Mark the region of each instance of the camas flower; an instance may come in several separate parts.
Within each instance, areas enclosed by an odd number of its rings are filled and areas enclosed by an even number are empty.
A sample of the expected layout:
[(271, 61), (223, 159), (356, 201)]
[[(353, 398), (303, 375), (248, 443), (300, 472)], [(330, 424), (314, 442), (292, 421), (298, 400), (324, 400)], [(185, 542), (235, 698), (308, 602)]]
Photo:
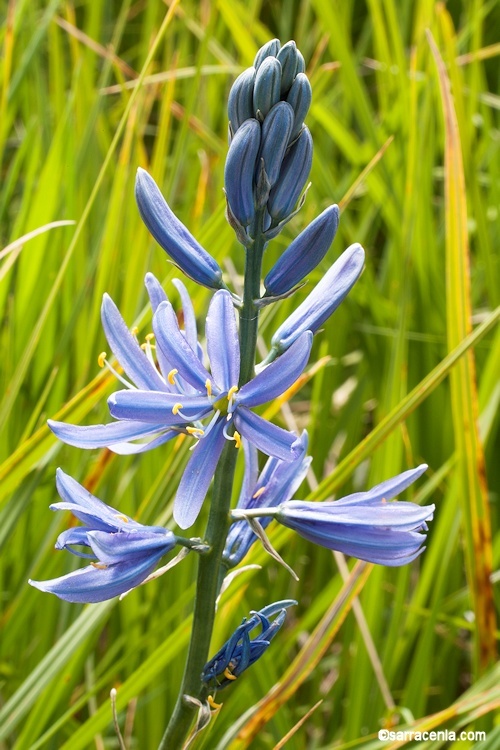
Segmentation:
[[(160, 559), (175, 547), (178, 539), (172, 532), (162, 527), (142, 525), (99, 500), (73, 479), (58, 468), (56, 478), (57, 489), (62, 501), (49, 506), (53, 510), (70, 510), (76, 518), (83, 522), (84, 527), (73, 527), (60, 534), (56, 543), (56, 549), (65, 549), (80, 557), (98, 560), (89, 565), (58, 578), (41, 582), (30, 580), (31, 585), (45, 592), (53, 593), (63, 600), (79, 603), (94, 603), (110, 599), (127, 591), (143, 582), (153, 570)], [(74, 546), (90, 548), (91, 553), (78, 550)]]
[[(269, 646), (271, 641), (284, 623), (287, 608), (298, 603), (294, 600), (283, 600), (266, 606), (262, 610), (252, 613), (252, 617), (244, 620), (231, 637), (210, 661), (205, 666), (202, 673), (202, 681), (215, 688), (221, 690), (235, 680), (250, 666), (262, 656)], [(262, 628), (259, 636), (251, 640), (249, 635), (258, 625)], [(277, 615), (273, 622), (268, 619), (277, 613)]]
[[(118, 453), (142, 452), (165, 442), (183, 431), (198, 439), (179, 486), (174, 507), (174, 519), (184, 529), (195, 521), (207, 492), (226, 439), (234, 439), (238, 446), (241, 434), (266, 454), (291, 462), (300, 452), (300, 443), (296, 436), (253, 413), (251, 409), (277, 397), (295, 382), (307, 363), (313, 335), (306, 331), (283, 356), (238, 390), (240, 362), (237, 329), (231, 294), (223, 290), (217, 291), (211, 302), (206, 323), (207, 348), (211, 364), (211, 374), (202, 364), (192, 309), (185, 289), (183, 301), (186, 330), (181, 332), (174, 311), (154, 277), (147, 276), (147, 286), (155, 313), (153, 324), (156, 337), (156, 353), (160, 369), (155, 365), (150, 346), (144, 352), (127, 328), (114, 303), (106, 295), (103, 304), (103, 325), (113, 352), (136, 387), (124, 380), (127, 389), (116, 392), (108, 400), (111, 415), (120, 421), (111, 424), (83, 427), (50, 421), (49, 426), (60, 439), (72, 445), (85, 448), (108, 447)], [(137, 444), (131, 441), (144, 438), (150, 442)], [(208, 425), (202, 422), (209, 417)]]
[[(260, 507), (273, 507), (286, 502), (291, 499), (307, 474), (312, 458), (306, 455), (308, 440), (307, 434), (305, 430), (300, 437), (301, 453), (294, 461), (290, 462), (272, 457), (269, 458), (261, 473), (258, 472), (258, 456), (255, 447), (243, 440), (245, 462), (245, 469), (242, 487), (237, 506), (241, 510), (254, 510)], [(241, 562), (257, 538), (250, 526), (244, 519), (232, 524), (227, 537), (223, 556), (223, 560), (227, 566), (232, 568)], [(260, 524), (264, 528), (272, 521), (272, 517), (263, 517)]]
[[(228, 292), (221, 290), (212, 297), (206, 322), (207, 347), (211, 365), (211, 373), (207, 371), (197, 354), (180, 331), (175, 313), (170, 303), (161, 302), (154, 317), (157, 350), (173, 367), (166, 379), (175, 385), (179, 376), (191, 386), (191, 392), (168, 393), (165, 389), (121, 390), (112, 395), (108, 402), (112, 416), (118, 419), (155, 424), (162, 423), (165, 430), (184, 426), (186, 431), (199, 440), (188, 463), (177, 492), (174, 508), (174, 519), (183, 528), (188, 528), (196, 520), (226, 440), (233, 439), (238, 447), (241, 435), (266, 454), (291, 462), (301, 451), (300, 442), (296, 436), (253, 413), (251, 409), (277, 397), (296, 381), (306, 364), (311, 350), (312, 334), (306, 331), (286, 353), (249, 382), (238, 388), (240, 365), (239, 343), (232, 299)], [(201, 421), (209, 417), (207, 426)]]
[(386, 502), (403, 491), (419, 478), (429, 468), (423, 464), (416, 468), (402, 473), (377, 485), (368, 491), (355, 493), (335, 501), (323, 502), (288, 501), (275, 508), (260, 508), (251, 512), (235, 509), (232, 513), (232, 518), (241, 519), (245, 515), (274, 517), (277, 521), (314, 543), (369, 562), (390, 566), (400, 566), (411, 562), (424, 551), (426, 522), (432, 519), (435, 505), (422, 506), (409, 502)]

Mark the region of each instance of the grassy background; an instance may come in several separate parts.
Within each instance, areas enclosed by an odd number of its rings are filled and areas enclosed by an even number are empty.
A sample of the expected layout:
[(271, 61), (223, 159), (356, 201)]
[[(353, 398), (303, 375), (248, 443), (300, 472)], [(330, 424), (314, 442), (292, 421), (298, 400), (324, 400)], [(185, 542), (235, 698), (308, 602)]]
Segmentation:
[[(151, 171), (178, 215), (239, 284), (243, 254), (224, 218), (223, 165), (227, 150), (225, 102), (232, 80), (269, 38), (295, 39), (306, 59), (314, 100), (308, 120), (315, 144), (311, 189), (303, 210), (268, 250), (267, 267), (305, 225), (332, 201), (340, 203), (343, 217), (334, 246), (310, 280), (312, 284), (347, 245), (358, 240), (367, 250), (366, 272), (316, 340), (314, 352), (320, 364), (271, 412), (283, 425), (309, 429), (314, 473), (300, 495), (319, 498), (363, 488), (424, 460), (431, 468), (408, 499), (437, 504), (426, 553), (411, 567), (396, 571), (350, 563), (351, 579), (343, 558), (308, 544), (282, 529), (270, 536), (301, 577), (297, 585), (257, 548), (249, 561), (264, 567), (242, 575), (223, 597), (213, 646), (217, 648), (248, 611), (285, 596), (300, 600), (275, 648), (223, 696), (224, 707), (205, 734), (204, 748), (274, 748), (291, 731), (286, 748), (397, 747), (374, 740), (380, 726), (487, 729), (492, 750), (500, 744), (500, 725), (494, 726), (500, 702), (494, 598), (498, 607), (500, 447), (499, 232), (500, 183), (499, 4), (494, 0), (439, 3), (429, 1), (252, 0), (182, 1), (169, 7), (162, 2), (4, 0), (0, 5), (0, 246), (1, 366), (0, 413), (1, 679), (0, 748), (117, 748), (108, 696), (114, 685), (129, 748), (156, 748), (175, 698), (187, 644), (194, 564), (189, 558), (169, 574), (119, 602), (83, 607), (63, 603), (26, 585), (27, 578), (47, 578), (66, 573), (75, 562), (52, 547), (70, 518), (47, 511), (55, 497), (54, 472), (59, 465), (105, 500), (148, 523), (170, 523), (174, 490), (187, 456), (183, 442), (134, 458), (117, 457), (106, 451), (81, 451), (57, 443), (44, 424), (48, 416), (84, 423), (107, 421), (105, 397), (116, 386), (96, 364), (105, 345), (98, 312), (103, 291), (111, 293), (128, 323), (147, 333), (151, 324), (141, 280), (148, 269), (159, 275), (175, 302), (174, 271), (142, 225), (133, 198), (134, 173), (139, 164)], [(269, 308), (262, 320), (262, 351), (296, 299)], [(210, 294), (188, 282), (201, 322)], [(319, 701), (323, 701), (300, 727), (297, 722)]]

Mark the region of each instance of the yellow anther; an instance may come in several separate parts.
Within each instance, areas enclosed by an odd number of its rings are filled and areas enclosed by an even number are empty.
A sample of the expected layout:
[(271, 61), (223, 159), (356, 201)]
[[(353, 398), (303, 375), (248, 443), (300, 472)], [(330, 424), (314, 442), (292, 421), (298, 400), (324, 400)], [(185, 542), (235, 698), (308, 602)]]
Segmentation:
[(212, 696), (208, 696), (207, 701), (212, 709), (217, 710), (221, 708), (223, 704), (221, 703), (216, 703), (213, 697)]
[(257, 498), (264, 492), (265, 492), (266, 487), (264, 486), (260, 488), (252, 495), (253, 498)]
[(235, 441), (235, 446), (237, 449), (241, 447), (241, 436), (239, 432), (237, 431), (235, 431), (233, 436)]
[(121, 520), (126, 523), (130, 522), (129, 521), (129, 518), (126, 516), (122, 514), (116, 514), (115, 517), (120, 520)]
[(98, 364), (101, 368), (105, 366), (105, 359), (106, 361), (107, 353), (104, 351), (100, 353), (98, 357)]
[(145, 337), (146, 342), (150, 342), (154, 337), (154, 333), (148, 333)]
[(172, 413), (175, 415), (177, 415), (181, 408), (182, 410), (183, 406), (180, 402), (176, 402), (172, 408)]
[(233, 386), (229, 389), (227, 397), (228, 402), (230, 402), (233, 396), (238, 390), (238, 386)]
[(139, 328), (136, 326), (134, 326), (131, 330), (131, 334), (135, 336), (137, 336), (138, 332), (139, 332)]
[(148, 344), (144, 343), (140, 345), (140, 348), (144, 351), (146, 351), (147, 347), (147, 345)]
[(204, 431), (201, 429), (193, 427), (188, 426), (187, 428), (186, 426), (186, 432), (191, 435), (200, 437), (204, 435)]
[(106, 569), (108, 567), (106, 564), (91, 562), (90, 565), (97, 569), (102, 570)]
[(167, 378), (168, 382), (173, 385), (175, 385), (175, 375), (178, 374), (178, 370), (175, 368), (174, 368), (168, 373)]
[(229, 670), (229, 668), (226, 668), (223, 673), (225, 677), (229, 680), (233, 680), (233, 681), (237, 679), (237, 676), (233, 675)]
[(205, 383), (206, 390), (209, 397), (212, 395), (212, 389), (211, 382), (208, 378)]

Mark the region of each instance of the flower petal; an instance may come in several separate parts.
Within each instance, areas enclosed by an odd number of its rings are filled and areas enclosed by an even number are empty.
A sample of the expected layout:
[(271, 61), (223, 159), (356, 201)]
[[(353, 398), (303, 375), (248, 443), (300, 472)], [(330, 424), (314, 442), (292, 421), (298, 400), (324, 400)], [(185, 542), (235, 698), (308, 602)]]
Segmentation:
[(176, 288), (181, 298), (183, 315), (185, 338), (195, 353), (197, 353), (198, 347), (198, 341), (196, 319), (191, 299), (185, 286), (181, 280), (174, 278), (172, 282)]
[(174, 519), (179, 526), (184, 529), (189, 527), (195, 522), (205, 498), (219, 459), (226, 441), (223, 432), (226, 417), (221, 417), (208, 434), (200, 440), (194, 449), (182, 476), (177, 492), (174, 505)]
[(297, 436), (271, 423), (242, 406), (238, 406), (234, 414), (234, 424), (239, 433), (264, 453), (288, 461), (293, 461), (300, 453), (300, 444)]
[(104, 294), (101, 309), (101, 317), (105, 335), (114, 354), (128, 376), (140, 389), (168, 390), (162, 378), (129, 330), (115, 304), (108, 294)]
[(370, 503), (376, 503), (385, 500), (389, 500), (395, 497), (406, 489), (418, 479), (428, 468), (428, 464), (421, 464), (416, 468), (406, 471), (380, 483), (368, 491), (355, 493), (333, 502), (345, 505), (362, 503), (364, 505)]
[(172, 532), (160, 527), (149, 527), (128, 532), (122, 530), (113, 534), (100, 531), (88, 531), (88, 539), (91, 547), (99, 561), (108, 564), (113, 564), (125, 561), (136, 556), (156, 556), (157, 553), (161, 555), (167, 554), (176, 545), (176, 537)]
[(150, 272), (148, 272), (145, 277), (145, 284), (153, 313), (154, 313), (159, 305), (164, 301), (168, 301), (168, 298), (162, 286), (156, 277)]
[(87, 515), (85, 522), (92, 528), (97, 528), (105, 530), (108, 526), (115, 530), (127, 526), (138, 526), (136, 522), (112, 508), (93, 495), (84, 487), (70, 476), (58, 468), (56, 472), (56, 486), (58, 493), (63, 501), (62, 503), (54, 503), (49, 507), (54, 510), (63, 509), (69, 510), (80, 519), (83, 514), (77, 515), (80, 509)]
[(153, 319), (153, 325), (157, 343), (167, 360), (174, 363), (180, 374), (184, 379), (202, 393), (206, 393), (206, 381), (209, 380), (213, 388), (217, 386), (185, 338), (180, 331), (176, 316), (170, 303), (164, 302), (159, 307)]
[(341, 501), (322, 503), (291, 501), (286, 504), (285, 513), (288, 519), (294, 519), (298, 522), (305, 522), (312, 525), (325, 526), (332, 524), (336, 526), (355, 526), (358, 530), (379, 528), (388, 529), (396, 529), (400, 531), (411, 531), (419, 529), (427, 520), (431, 520), (435, 506), (420, 506), (414, 503), (401, 501), (365, 506), (343, 506)]
[(45, 581), (37, 581), (29, 580), (30, 585), (44, 592), (53, 593), (65, 601), (76, 603), (94, 603), (104, 601), (115, 597), (141, 584), (153, 570), (163, 553), (158, 552), (155, 556), (138, 557), (130, 561), (120, 563), (103, 568), (92, 565), (77, 570), (61, 577)]
[(206, 321), (206, 330), (207, 346), (213, 378), (223, 392), (238, 384), (240, 367), (240, 356), (238, 334), (233, 303), (229, 292), (222, 290), (215, 293), (210, 304)]
[(283, 355), (279, 357), (240, 389), (235, 398), (235, 402), (250, 407), (258, 406), (279, 396), (293, 384), (301, 374), (309, 358), (312, 345), (313, 335), (310, 331), (304, 331)]
[(179, 436), (179, 431), (175, 429), (171, 429), (164, 432), (157, 437), (154, 437), (148, 441), (136, 443), (128, 442), (116, 443), (108, 447), (113, 452), (119, 455), (135, 455), (152, 450), (174, 438)]
[(76, 447), (88, 449), (107, 447), (114, 450), (115, 445), (130, 440), (141, 438), (164, 429), (164, 424), (146, 424), (142, 422), (132, 420), (101, 425), (79, 426), (52, 420), (48, 420), (47, 424), (52, 431), (59, 439), (68, 444)]
[[(144, 422), (161, 423), (163, 428), (178, 425), (184, 425), (192, 419), (201, 418), (211, 412), (211, 404), (206, 396), (196, 396), (185, 394), (174, 394), (155, 391), (136, 391), (122, 390), (114, 393), (107, 399), (111, 415), (118, 419)], [(175, 405), (179, 405), (180, 413), (174, 413)]]

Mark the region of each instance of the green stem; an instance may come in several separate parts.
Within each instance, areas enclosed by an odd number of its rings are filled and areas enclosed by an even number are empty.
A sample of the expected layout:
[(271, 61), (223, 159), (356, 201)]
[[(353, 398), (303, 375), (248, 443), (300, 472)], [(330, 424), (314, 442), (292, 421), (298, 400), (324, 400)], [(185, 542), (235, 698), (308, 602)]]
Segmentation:
[[(201, 673), (208, 659), (215, 617), (215, 605), (221, 582), (221, 560), (230, 523), (229, 514), (237, 452), (231, 440), (224, 448), (215, 475), (209, 517), (204, 541), (210, 546), (209, 552), (199, 556), (196, 594), (194, 606), (192, 631), (184, 673), (175, 708), (158, 750), (177, 750), (183, 746), (196, 712), (196, 706), (185, 700), (185, 695), (202, 700), (206, 697), (206, 687), (201, 681)], [(255, 239), (253, 245), (247, 250), (246, 257), (243, 306), (240, 312), (240, 328), (239, 332), (241, 365), (239, 387), (253, 378), (257, 337), (259, 312), (253, 301), (260, 297), (260, 285), (262, 258), (266, 243), (261, 233), (263, 211), (258, 211), (251, 230)]]

